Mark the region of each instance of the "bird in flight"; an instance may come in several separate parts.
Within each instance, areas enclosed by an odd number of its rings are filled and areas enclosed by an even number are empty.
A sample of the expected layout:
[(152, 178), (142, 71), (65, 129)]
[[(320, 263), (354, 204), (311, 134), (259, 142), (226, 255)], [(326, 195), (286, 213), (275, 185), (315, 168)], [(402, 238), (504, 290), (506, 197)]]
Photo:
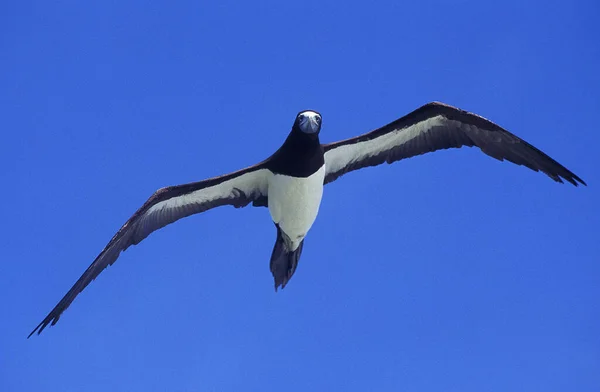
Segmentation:
[(270, 269), (274, 278), (275, 289), (284, 288), (294, 274), (303, 249), (305, 237), (317, 217), (324, 186), (345, 174), (363, 168), (388, 163), (443, 149), (477, 146), (486, 154), (501, 161), (506, 160), (544, 173), (556, 182), (566, 181), (576, 186), (586, 182), (537, 148), (483, 117), (442, 103), (432, 102), (380, 128), (356, 137), (328, 144), (321, 144), (319, 138), (322, 122), (321, 114), (312, 110), (301, 111), (296, 117), (288, 137), (275, 153), (262, 162), (235, 172), (197, 182), (161, 188), (150, 197), (117, 232), (98, 256), (61, 300), (30, 334), (40, 333), (49, 325), (54, 325), (80, 292), (108, 266), (114, 263), (122, 251), (139, 243), (153, 232), (182, 218), (220, 206), (231, 205), (237, 208), (249, 205), (267, 207), (276, 228), (276, 239), (270, 260)]

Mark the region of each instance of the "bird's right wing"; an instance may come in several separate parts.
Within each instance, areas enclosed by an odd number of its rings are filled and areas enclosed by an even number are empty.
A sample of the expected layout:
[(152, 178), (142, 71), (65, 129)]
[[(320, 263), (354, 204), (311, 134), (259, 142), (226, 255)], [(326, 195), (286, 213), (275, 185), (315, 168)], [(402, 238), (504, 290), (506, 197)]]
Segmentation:
[(331, 182), (348, 172), (367, 167), (381, 164), (385, 162), (392, 163), (402, 159), (442, 149), (477, 146), (486, 154), (500, 160), (507, 160), (516, 164), (525, 166), (535, 171), (541, 171), (557, 182), (562, 182), (561, 178), (576, 186), (580, 183), (585, 185), (584, 181), (559, 163), (535, 147), (485, 118), (442, 103), (433, 102), (424, 106), (393, 122), (371, 132), (349, 139), (324, 145), (326, 170), (325, 184)]
[(155, 192), (134, 214), (119, 230), (79, 279), (54, 308), (30, 334), (41, 333), (49, 324), (54, 325), (80, 292), (108, 266), (113, 264), (117, 259), (120, 253), (132, 245), (136, 245), (150, 234), (159, 229), (182, 218), (224, 205), (232, 205), (237, 208), (246, 206), (251, 202), (256, 205), (266, 205), (269, 172), (262, 163), (233, 173), (197, 182), (163, 188)]

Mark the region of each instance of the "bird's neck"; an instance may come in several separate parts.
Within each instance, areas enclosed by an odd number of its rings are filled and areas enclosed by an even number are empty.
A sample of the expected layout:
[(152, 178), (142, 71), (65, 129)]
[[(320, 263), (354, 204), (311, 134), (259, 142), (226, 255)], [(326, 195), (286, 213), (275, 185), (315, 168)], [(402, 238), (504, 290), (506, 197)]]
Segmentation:
[(286, 168), (290, 175), (298, 177), (307, 177), (319, 169), (324, 163), (324, 153), (317, 134), (315, 137), (298, 132), (292, 131), (280, 149), (273, 155), (272, 160), (273, 164), (278, 168)]

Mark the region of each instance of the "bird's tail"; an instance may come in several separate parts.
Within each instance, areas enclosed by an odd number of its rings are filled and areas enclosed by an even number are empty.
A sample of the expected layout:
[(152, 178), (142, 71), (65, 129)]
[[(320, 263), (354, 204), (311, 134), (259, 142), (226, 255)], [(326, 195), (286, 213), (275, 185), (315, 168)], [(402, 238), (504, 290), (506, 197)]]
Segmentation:
[(290, 250), (292, 247), (292, 241), (288, 238), (286, 234), (282, 232), (277, 224), (277, 238), (273, 250), (270, 262), (270, 269), (273, 275), (275, 283), (275, 291), (280, 287), (283, 289), (291, 278), (297, 267), (303, 247), (304, 238), (300, 243), (295, 250)]

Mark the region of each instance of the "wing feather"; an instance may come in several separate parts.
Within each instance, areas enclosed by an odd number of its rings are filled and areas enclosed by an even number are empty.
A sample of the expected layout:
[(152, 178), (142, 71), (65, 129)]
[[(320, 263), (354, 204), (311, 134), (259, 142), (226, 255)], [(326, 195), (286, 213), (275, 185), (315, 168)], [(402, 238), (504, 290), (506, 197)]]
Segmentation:
[(230, 174), (193, 183), (163, 188), (155, 192), (133, 215), (119, 230), (102, 251), (67, 293), (34, 330), (30, 333), (29, 337), (35, 333), (41, 333), (49, 324), (54, 325), (80, 292), (108, 266), (113, 264), (117, 259), (120, 253), (132, 245), (136, 245), (153, 232), (182, 218), (224, 205), (231, 205), (237, 208), (245, 206), (251, 203), (258, 205), (266, 205), (268, 175), (271, 173), (260, 164)]
[(506, 160), (546, 174), (555, 181), (563, 183), (563, 179), (576, 186), (580, 184), (586, 185), (582, 179), (540, 150), (485, 118), (442, 103), (432, 102), (385, 126), (354, 138), (324, 145), (326, 169), (325, 183), (331, 182), (351, 171), (384, 163), (391, 163), (407, 158), (443, 149), (477, 146), (486, 154), (501, 161)]

